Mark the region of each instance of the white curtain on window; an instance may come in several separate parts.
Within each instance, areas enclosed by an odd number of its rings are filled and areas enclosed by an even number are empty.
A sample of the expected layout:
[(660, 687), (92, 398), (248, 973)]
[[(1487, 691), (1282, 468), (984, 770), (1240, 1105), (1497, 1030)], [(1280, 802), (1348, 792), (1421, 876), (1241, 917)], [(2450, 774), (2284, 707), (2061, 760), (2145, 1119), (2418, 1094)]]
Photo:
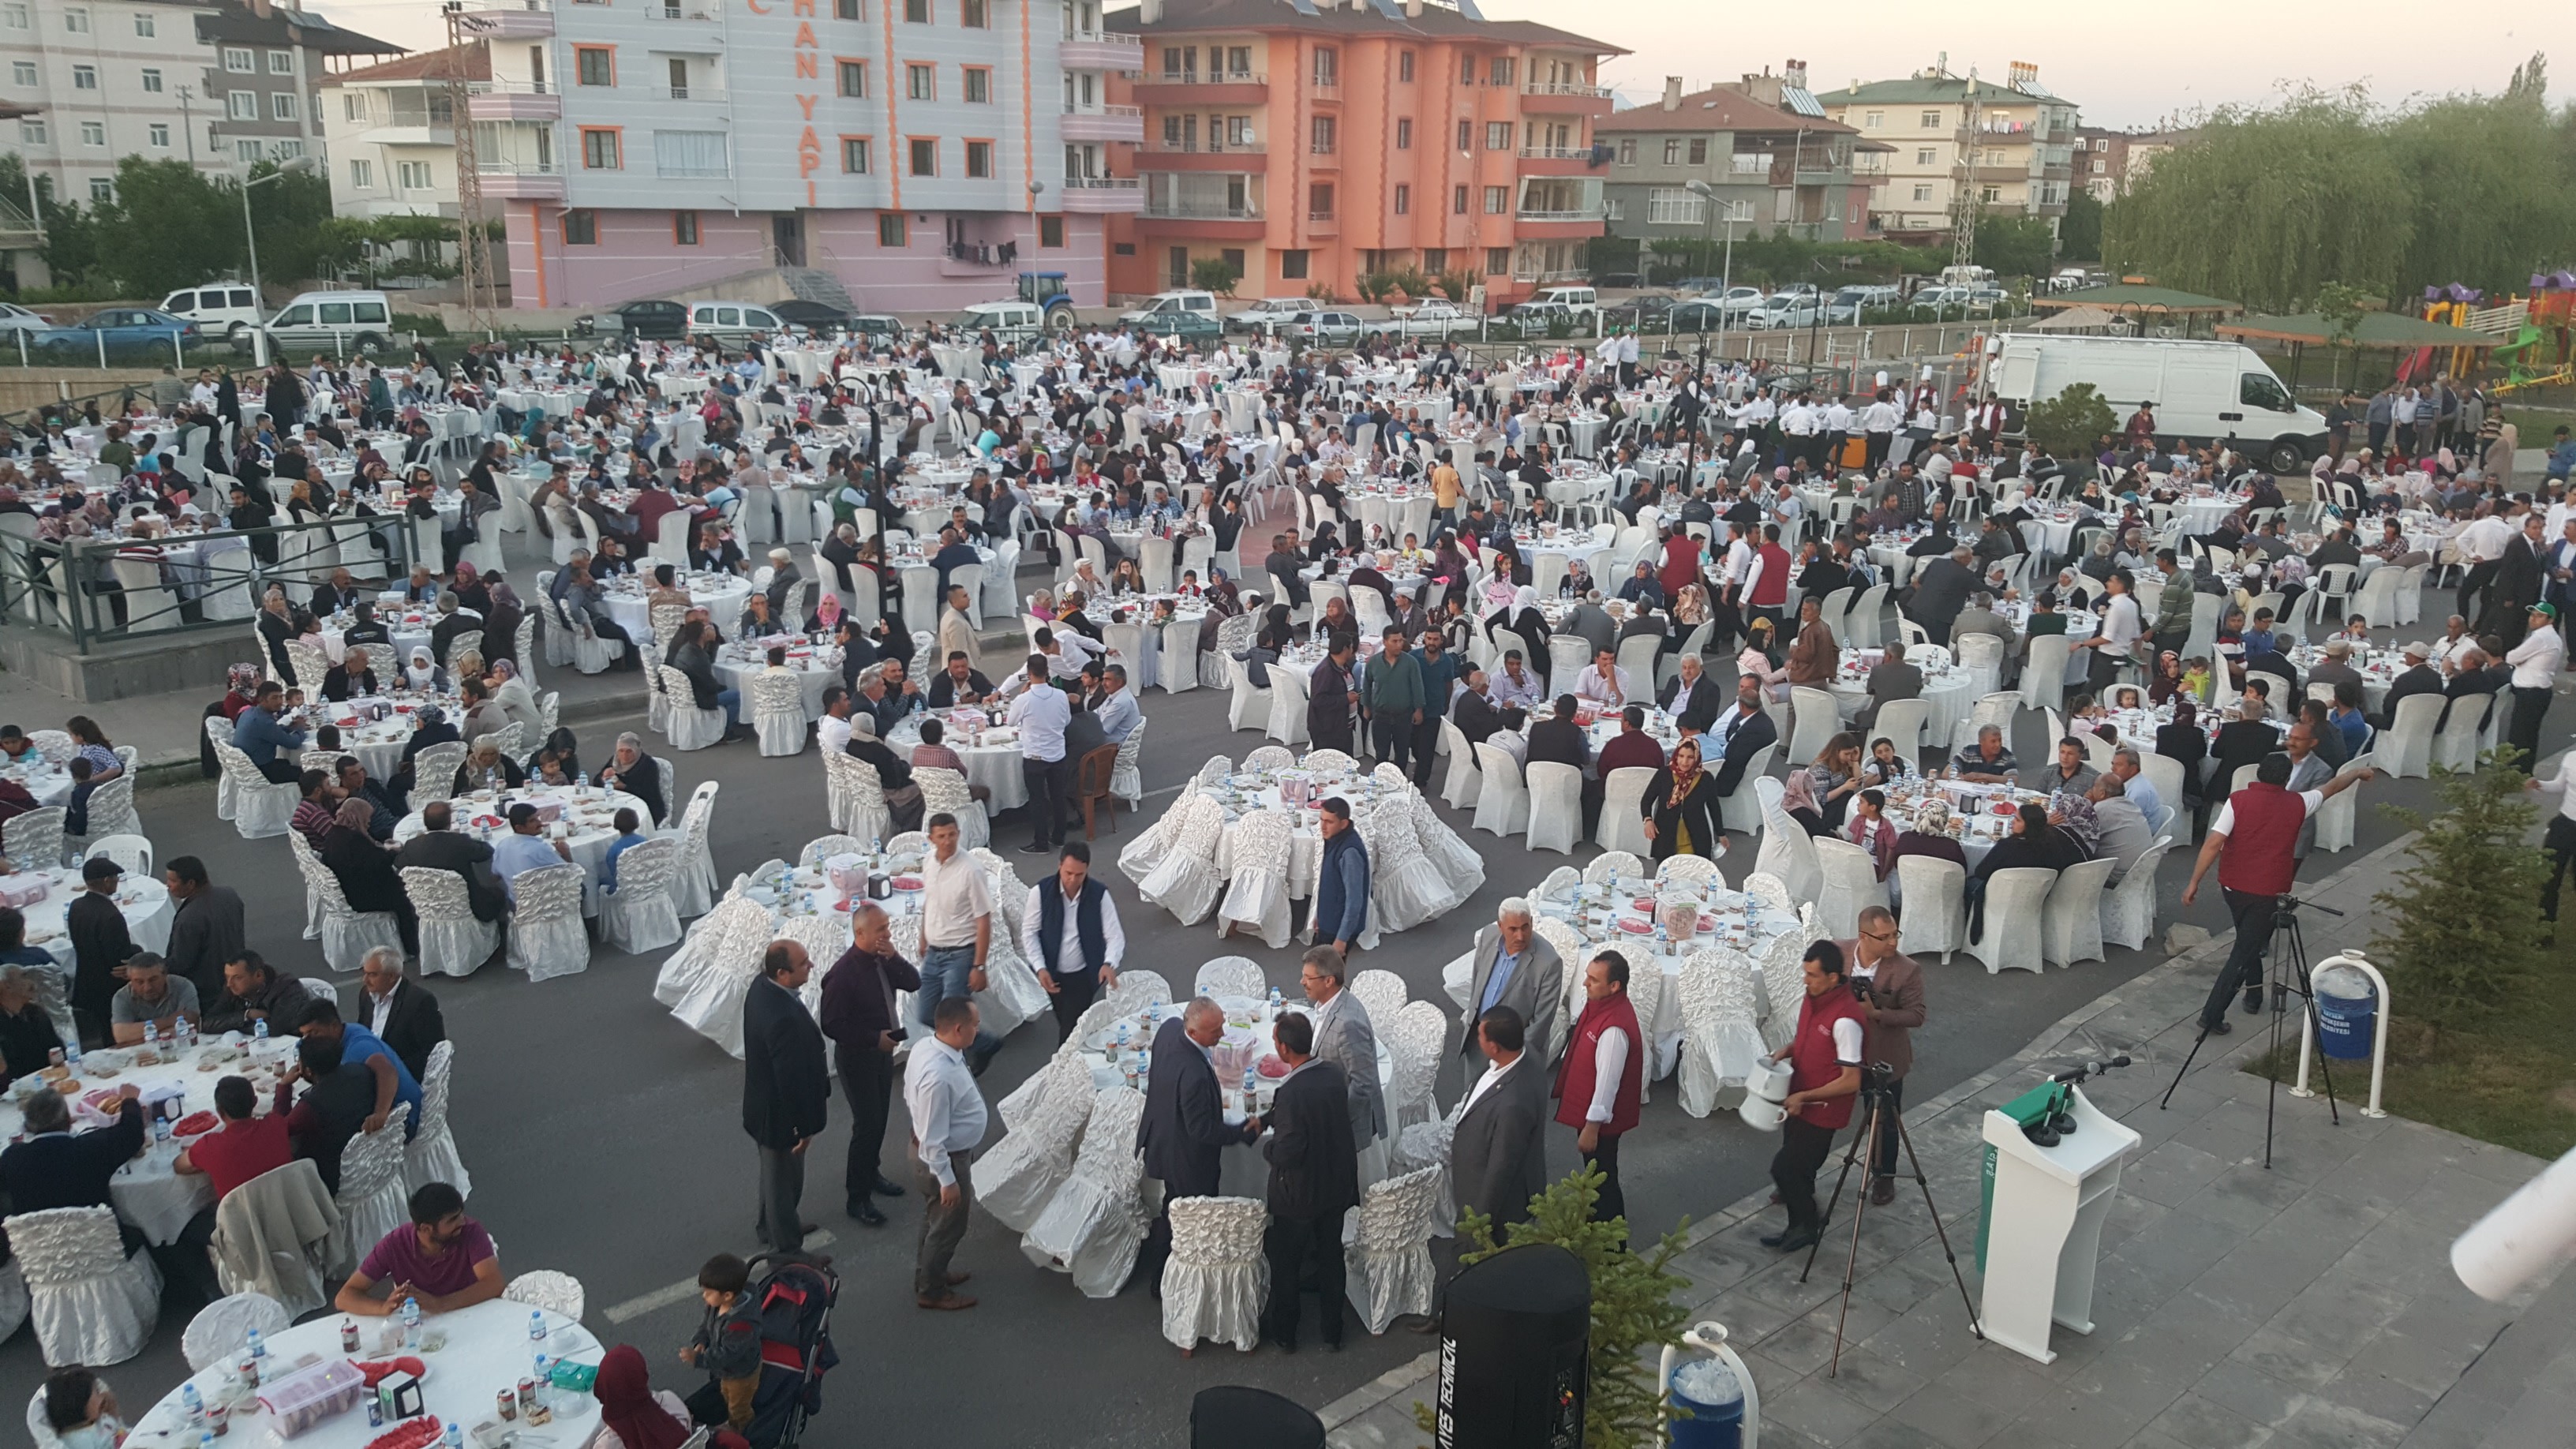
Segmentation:
[(716, 177), (729, 175), (725, 133), (720, 131), (660, 131), (655, 132), (655, 148), (658, 174), (667, 177)]

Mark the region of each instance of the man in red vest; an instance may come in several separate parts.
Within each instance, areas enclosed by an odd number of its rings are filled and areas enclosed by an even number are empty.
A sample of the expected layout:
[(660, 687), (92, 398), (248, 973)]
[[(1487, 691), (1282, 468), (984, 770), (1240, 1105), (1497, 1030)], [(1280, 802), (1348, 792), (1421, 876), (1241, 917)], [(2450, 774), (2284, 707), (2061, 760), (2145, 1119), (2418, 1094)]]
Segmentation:
[(1791, 586), (1794, 567), (1790, 556), (1780, 543), (1781, 531), (1778, 523), (1766, 523), (1762, 528), (1762, 543), (1755, 551), (1745, 595), (1747, 620), (1756, 617), (1768, 617), (1777, 630), (1785, 621), (1785, 607)]
[(1557, 1122), (1577, 1130), (1577, 1144), (1587, 1169), (1598, 1168), (1606, 1177), (1592, 1213), (1595, 1221), (1624, 1216), (1624, 1198), (1619, 1181), (1618, 1146), (1620, 1138), (1638, 1124), (1645, 1056), (1644, 1040), (1628, 989), (1629, 965), (1618, 951), (1603, 951), (1588, 964), (1583, 982), (1588, 1001), (1572, 1031), (1556, 1082)]
[(1805, 991), (1793, 1040), (1773, 1055), (1773, 1060), (1786, 1060), (1793, 1066), (1781, 1144), (1770, 1171), (1789, 1220), (1782, 1232), (1761, 1237), (1761, 1244), (1788, 1252), (1812, 1246), (1820, 1237), (1822, 1221), (1815, 1195), (1816, 1175), (1828, 1157), (1834, 1133), (1850, 1122), (1860, 1082), (1866, 1032), (1861, 1006), (1848, 987), (1844, 954), (1832, 940), (1814, 940), (1802, 962)]
[(2256, 780), (2231, 796), (2210, 825), (2181, 901), (2192, 904), (2203, 879), (2215, 863), (2235, 929), (2234, 946), (2203, 1008), (2202, 1023), (2206, 1033), (2224, 1035), (2233, 1030), (2225, 1015), (2228, 999), (2242, 986), (2248, 1013), (2260, 1009), (2263, 980), (2262, 962), (2276, 926), (2278, 902), (2293, 891), (2298, 863), (2295, 849), (2303, 825), (2333, 795), (2378, 774), (2372, 769), (2339, 774), (2318, 789), (2295, 793), (2286, 788), (2293, 766), (2288, 754), (2273, 753), (2258, 762)]

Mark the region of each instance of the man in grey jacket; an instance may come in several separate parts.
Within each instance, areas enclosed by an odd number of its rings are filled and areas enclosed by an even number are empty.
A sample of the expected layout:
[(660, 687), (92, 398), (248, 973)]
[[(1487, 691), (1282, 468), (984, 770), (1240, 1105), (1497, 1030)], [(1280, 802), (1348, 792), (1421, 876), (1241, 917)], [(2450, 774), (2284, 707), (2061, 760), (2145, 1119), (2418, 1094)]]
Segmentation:
[(1482, 1014), (1476, 1028), (1476, 1043), (1490, 1065), (1470, 1089), (1468, 1102), (1453, 1131), (1450, 1164), (1456, 1205), (1462, 1219), (1471, 1210), (1489, 1218), (1498, 1234), (1504, 1225), (1528, 1220), (1530, 1199), (1546, 1188), (1544, 1134), (1549, 1115), (1549, 1080), (1542, 1064), (1531, 1058), (1521, 1015), (1510, 1007), (1497, 1007)]
[(1357, 1154), (1361, 1190), (1386, 1177), (1388, 1123), (1379, 1074), (1374, 1029), (1364, 1003), (1346, 990), (1348, 962), (1331, 944), (1309, 948), (1301, 964), (1301, 984), (1314, 1010), (1314, 1056), (1341, 1069), (1346, 1079), (1352, 1141)]
[(1563, 965), (1554, 949), (1534, 931), (1534, 911), (1528, 899), (1516, 897), (1501, 902), (1496, 924), (1479, 932), (1471, 951), (1471, 988), (1462, 1018), (1462, 1056), (1476, 1048), (1478, 1018), (1496, 1006), (1508, 1006), (1521, 1015), (1531, 1049), (1546, 1054), (1563, 989)]

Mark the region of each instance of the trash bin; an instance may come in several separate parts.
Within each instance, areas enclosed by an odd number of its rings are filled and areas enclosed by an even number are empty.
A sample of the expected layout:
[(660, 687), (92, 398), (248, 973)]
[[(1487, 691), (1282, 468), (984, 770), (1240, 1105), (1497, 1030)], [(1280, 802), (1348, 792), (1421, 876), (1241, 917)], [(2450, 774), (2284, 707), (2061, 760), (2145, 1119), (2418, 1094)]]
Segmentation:
[(1667, 1388), (1672, 1404), (1689, 1412), (1690, 1417), (1673, 1419), (1670, 1428), (1670, 1449), (1740, 1449), (1745, 1403), (1741, 1384), (1729, 1364), (1717, 1358), (1696, 1358), (1675, 1369)]
[(2378, 1004), (2375, 988), (2367, 974), (2347, 966), (2333, 966), (2316, 971), (2312, 978), (2318, 1022), (2319, 1047), (2325, 1057), (2342, 1060), (2365, 1060), (2371, 1055)]

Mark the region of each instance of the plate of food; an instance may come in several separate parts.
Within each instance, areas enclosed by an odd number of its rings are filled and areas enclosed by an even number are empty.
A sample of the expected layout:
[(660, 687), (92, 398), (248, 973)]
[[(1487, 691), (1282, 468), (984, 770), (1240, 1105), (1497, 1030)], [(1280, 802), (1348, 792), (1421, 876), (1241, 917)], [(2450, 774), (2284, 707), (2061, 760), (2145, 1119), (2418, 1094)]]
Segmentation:
[(197, 1137), (213, 1131), (219, 1124), (215, 1113), (211, 1111), (200, 1111), (185, 1116), (173, 1125), (173, 1135), (181, 1137)]
[(1633, 917), (1624, 917), (1618, 921), (1618, 929), (1626, 933), (1642, 935), (1651, 933), (1652, 927), (1648, 921)]

